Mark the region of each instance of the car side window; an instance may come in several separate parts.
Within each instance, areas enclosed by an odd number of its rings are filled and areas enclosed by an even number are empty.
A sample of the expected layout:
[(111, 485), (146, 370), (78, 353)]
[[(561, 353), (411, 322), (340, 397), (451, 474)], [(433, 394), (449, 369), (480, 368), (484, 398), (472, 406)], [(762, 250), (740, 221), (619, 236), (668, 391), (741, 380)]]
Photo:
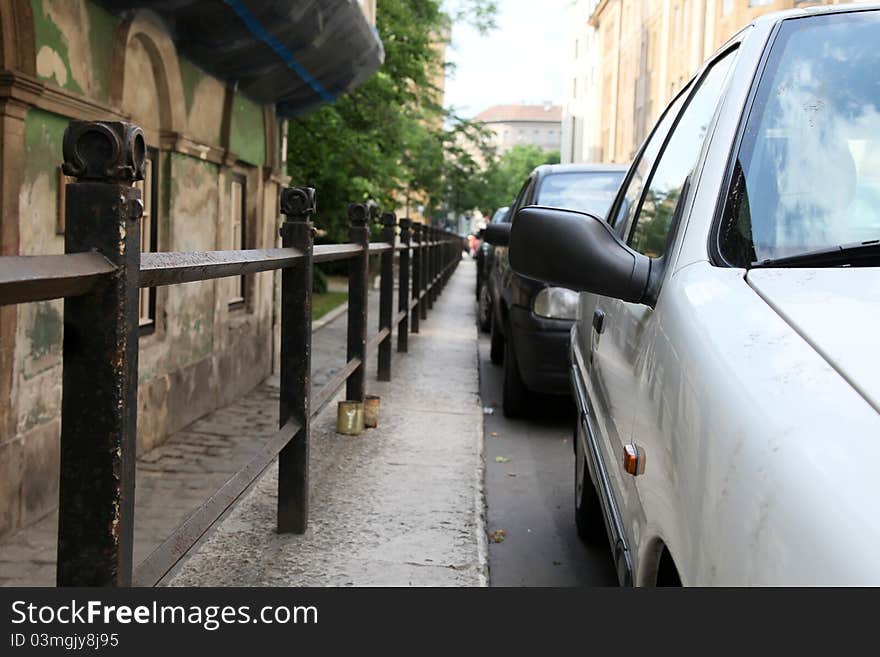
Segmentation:
[[(631, 224), (641, 196), (645, 182), (653, 169), (658, 155), (675, 120), (689, 92), (685, 91), (679, 95), (667, 109), (645, 146), (635, 166), (619, 205), (611, 222), (612, 226), (616, 229), (628, 228)], [(625, 234), (624, 230), (618, 230), (618, 234)]]
[(628, 242), (631, 248), (650, 257), (658, 257), (665, 251), (669, 233), (688, 179), (695, 167), (712, 119), (722, 93), (725, 81), (735, 59), (735, 49), (713, 64), (704, 75), (698, 87), (693, 93), (666, 143), (645, 191)]

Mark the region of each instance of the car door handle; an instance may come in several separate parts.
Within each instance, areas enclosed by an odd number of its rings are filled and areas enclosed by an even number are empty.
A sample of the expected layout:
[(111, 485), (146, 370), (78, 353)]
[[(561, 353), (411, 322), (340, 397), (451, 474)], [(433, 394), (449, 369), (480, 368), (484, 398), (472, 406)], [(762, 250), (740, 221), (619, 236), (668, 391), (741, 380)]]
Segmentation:
[(605, 314), (601, 309), (595, 309), (593, 316), (592, 325), (597, 334), (602, 334), (604, 330), (604, 326)]

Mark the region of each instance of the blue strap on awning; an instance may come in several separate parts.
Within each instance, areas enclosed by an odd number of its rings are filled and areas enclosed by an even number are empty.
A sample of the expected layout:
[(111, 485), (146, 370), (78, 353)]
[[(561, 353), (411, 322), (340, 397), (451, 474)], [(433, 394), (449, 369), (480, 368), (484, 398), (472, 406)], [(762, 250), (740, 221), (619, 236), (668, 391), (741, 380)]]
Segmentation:
[(298, 62), (294, 56), (286, 47), (267, 31), (240, 0), (223, 0), (231, 8), (242, 21), (251, 33), (276, 53), (288, 67), (304, 81), (326, 102), (331, 103), (336, 99), (336, 95), (329, 92)]

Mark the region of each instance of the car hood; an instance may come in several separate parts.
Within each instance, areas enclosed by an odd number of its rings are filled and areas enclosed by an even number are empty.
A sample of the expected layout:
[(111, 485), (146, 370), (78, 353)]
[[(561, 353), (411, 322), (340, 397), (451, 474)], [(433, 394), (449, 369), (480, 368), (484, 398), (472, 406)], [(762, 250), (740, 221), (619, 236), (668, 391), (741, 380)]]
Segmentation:
[(880, 413), (880, 350), (877, 345), (880, 334), (880, 268), (857, 268), (785, 269), (750, 269), (746, 278), (750, 286), (806, 340)]

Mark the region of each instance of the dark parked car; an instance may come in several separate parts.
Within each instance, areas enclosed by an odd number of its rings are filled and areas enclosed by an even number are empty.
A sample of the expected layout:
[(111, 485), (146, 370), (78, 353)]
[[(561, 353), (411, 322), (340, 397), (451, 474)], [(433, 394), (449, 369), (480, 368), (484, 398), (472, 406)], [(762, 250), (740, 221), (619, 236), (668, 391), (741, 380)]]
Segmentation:
[(530, 174), (510, 208), (501, 221), (487, 226), (483, 237), (493, 245), (486, 257), (487, 270), (483, 282), (491, 302), (491, 359), (494, 364), (504, 364), (503, 407), (505, 415), (510, 417), (525, 414), (531, 392), (550, 394), (569, 394), (568, 351), (569, 333), (576, 315), (578, 294), (570, 290), (546, 285), (517, 275), (510, 268), (506, 243), (512, 219), (520, 208), (531, 205), (572, 209), (604, 217), (616, 194), (627, 169), (620, 165), (580, 164), (576, 165), (541, 165)]
[[(476, 254), (477, 273), (476, 290), (478, 305), (477, 317), (480, 329), (484, 332), (490, 331), (492, 301), (488, 290), (488, 286), (484, 284), (491, 264), (491, 245), (483, 239), (481, 234), (481, 241)], [(509, 206), (504, 206), (495, 211), (489, 223), (496, 224), (503, 221), (509, 210)]]

